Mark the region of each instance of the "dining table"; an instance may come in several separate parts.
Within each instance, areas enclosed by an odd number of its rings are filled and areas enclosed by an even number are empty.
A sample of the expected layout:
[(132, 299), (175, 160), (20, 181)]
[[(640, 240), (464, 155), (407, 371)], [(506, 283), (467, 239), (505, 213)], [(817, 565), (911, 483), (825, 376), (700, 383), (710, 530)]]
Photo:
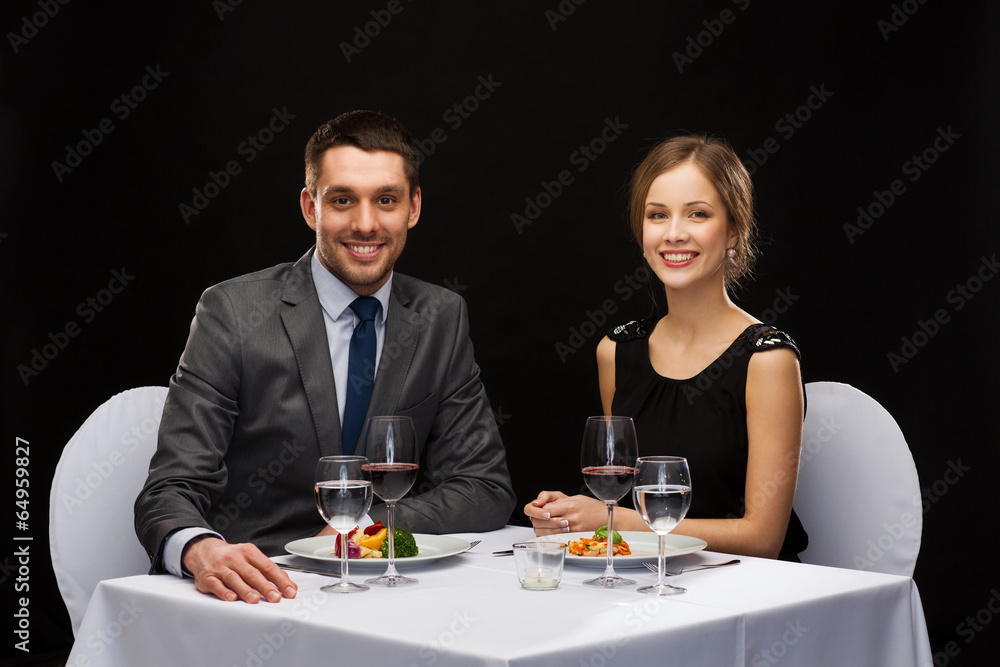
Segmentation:
[[(452, 535), (475, 546), (455, 555), (412, 563), (397, 559), (399, 569), (420, 582), (400, 588), (371, 587), (368, 591), (347, 595), (323, 592), (322, 587), (337, 580), (329, 574), (287, 570), (298, 589), (296, 597), (275, 603), (226, 602), (197, 591), (192, 580), (169, 575), (140, 575), (102, 581), (93, 594), (66, 665), (72, 667), (105, 666), (142, 667), (266, 667), (292, 665), (397, 665), (402, 667), (491, 666), (555, 666), (578, 667), (677, 665), (756, 667), (837, 666), (908, 667), (933, 665), (920, 595), (911, 577), (739, 556), (739, 565), (691, 571), (670, 577), (670, 583), (687, 588), (685, 593), (662, 598), (637, 592), (636, 587), (655, 583), (657, 575), (643, 567), (618, 570), (638, 584), (604, 589), (582, 584), (603, 570), (567, 561), (560, 585), (555, 590), (527, 590), (521, 587), (511, 555), (493, 555), (534, 536), (530, 527), (508, 526), (496, 531)], [(288, 554), (274, 557), (276, 563), (338, 573), (340, 563)], [(722, 562), (735, 556), (702, 550), (671, 558), (670, 566)], [(357, 566), (350, 571), (351, 580), (360, 581), (382, 572)]]

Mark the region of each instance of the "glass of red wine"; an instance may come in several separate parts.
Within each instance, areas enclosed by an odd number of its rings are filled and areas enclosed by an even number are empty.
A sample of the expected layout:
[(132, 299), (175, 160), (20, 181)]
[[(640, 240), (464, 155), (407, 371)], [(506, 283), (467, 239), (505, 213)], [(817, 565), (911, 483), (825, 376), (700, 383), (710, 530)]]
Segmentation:
[(605, 572), (602, 576), (584, 581), (585, 585), (608, 588), (636, 584), (634, 580), (625, 579), (615, 574), (613, 566), (614, 537), (613, 522), (613, 506), (627, 494), (632, 486), (638, 452), (637, 438), (633, 421), (630, 417), (608, 416), (599, 416), (587, 418), (581, 451), (581, 467), (587, 485), (595, 497), (605, 502), (608, 511), (607, 528), (607, 556)]
[(375, 416), (368, 420), (364, 442), (366, 456), (368, 460), (367, 469), (371, 476), (374, 494), (386, 503), (387, 513), (388, 568), (383, 575), (366, 581), (367, 584), (391, 587), (397, 587), (418, 583), (417, 579), (404, 576), (398, 573), (395, 567), (395, 540), (394, 505), (407, 493), (415, 481), (418, 471), (416, 436), (411, 418), (402, 416)]
[(372, 501), (372, 482), (369, 474), (365, 469), (367, 462), (363, 456), (331, 456), (320, 458), (317, 463), (314, 489), (318, 510), (325, 521), (338, 533), (341, 547), (341, 573), (339, 583), (321, 587), (324, 591), (334, 593), (352, 593), (366, 591), (370, 587), (348, 581), (348, 553), (347, 542), (349, 533), (367, 513)]

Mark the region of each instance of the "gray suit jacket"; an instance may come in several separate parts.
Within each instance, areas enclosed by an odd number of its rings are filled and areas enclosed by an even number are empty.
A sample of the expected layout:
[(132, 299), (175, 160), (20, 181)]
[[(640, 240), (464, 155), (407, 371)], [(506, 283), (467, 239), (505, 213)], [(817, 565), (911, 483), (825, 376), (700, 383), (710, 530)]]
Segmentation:
[[(186, 347), (170, 385), (148, 478), (135, 504), (136, 533), (156, 567), (165, 537), (175, 529), (194, 526), (215, 529), (230, 542), (252, 542), (268, 555), (283, 553), (286, 542), (316, 534), (324, 525), (316, 509), (313, 486), (317, 457), (341, 454), (341, 430), (336, 392), (323, 316), (311, 275), (310, 252), (297, 261), (224, 282), (205, 291), (197, 307)], [(412, 416), (421, 448), (419, 476), (411, 492), (396, 505), (396, 523), (414, 532), (437, 533), (498, 529), (509, 519), (515, 500), (506, 465), (504, 448), (475, 362), (464, 300), (453, 292), (395, 272), (387, 315), (385, 340), (367, 415), (395, 414)], [(372, 507), (372, 519), (385, 519), (384, 504)]]

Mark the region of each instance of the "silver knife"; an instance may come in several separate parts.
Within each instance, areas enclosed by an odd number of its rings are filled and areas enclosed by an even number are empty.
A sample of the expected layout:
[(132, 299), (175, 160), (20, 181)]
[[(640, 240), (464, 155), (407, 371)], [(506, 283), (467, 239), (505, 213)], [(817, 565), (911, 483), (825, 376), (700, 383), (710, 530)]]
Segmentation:
[(341, 574), (322, 570), (312, 569), (301, 566), (282, 563), (277, 563), (281, 569), (288, 570), (311, 573), (339, 578)]

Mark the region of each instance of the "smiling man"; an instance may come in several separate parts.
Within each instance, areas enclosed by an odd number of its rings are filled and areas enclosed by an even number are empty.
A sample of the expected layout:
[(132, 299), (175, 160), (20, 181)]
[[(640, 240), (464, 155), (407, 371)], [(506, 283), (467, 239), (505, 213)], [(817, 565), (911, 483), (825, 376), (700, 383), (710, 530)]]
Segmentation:
[[(492, 530), (503, 526), (515, 505), (502, 444), (474, 357), (465, 302), (453, 292), (392, 271), (421, 212), (417, 149), (408, 131), (396, 120), (375, 112), (356, 110), (322, 125), (306, 145), (305, 182), (299, 201), (305, 221), (316, 233), (316, 245), (299, 260), (227, 281), (205, 291), (198, 305), (185, 350), (171, 381), (149, 477), (135, 504), (136, 532), (152, 560), (151, 572), (193, 577), (198, 589), (226, 600), (272, 601), (295, 596), (295, 584), (266, 556), (280, 554), (288, 541), (328, 532), (316, 508), (312, 485), (318, 457), (363, 451), (362, 426), (373, 415), (407, 415), (413, 419), (420, 448), (420, 474), (410, 494), (396, 504), (396, 523), (414, 532), (438, 533)], [(385, 519), (384, 505), (373, 506), (372, 519)]]

